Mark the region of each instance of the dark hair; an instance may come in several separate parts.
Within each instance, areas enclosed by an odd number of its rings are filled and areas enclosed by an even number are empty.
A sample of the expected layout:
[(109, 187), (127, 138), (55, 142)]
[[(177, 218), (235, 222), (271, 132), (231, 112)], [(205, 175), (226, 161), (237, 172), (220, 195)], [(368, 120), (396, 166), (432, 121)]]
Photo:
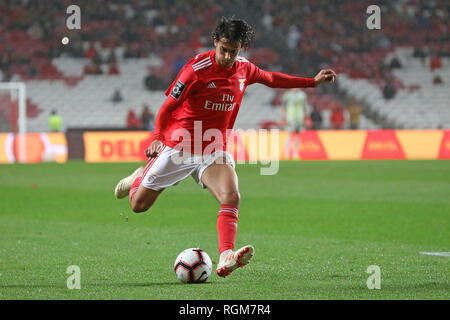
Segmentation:
[(229, 18), (222, 16), (218, 22), (215, 29), (212, 33), (212, 38), (219, 41), (221, 38), (225, 38), (231, 42), (239, 42), (243, 48), (247, 48), (254, 36), (254, 32), (251, 26), (245, 21), (241, 19), (235, 19), (233, 16)]

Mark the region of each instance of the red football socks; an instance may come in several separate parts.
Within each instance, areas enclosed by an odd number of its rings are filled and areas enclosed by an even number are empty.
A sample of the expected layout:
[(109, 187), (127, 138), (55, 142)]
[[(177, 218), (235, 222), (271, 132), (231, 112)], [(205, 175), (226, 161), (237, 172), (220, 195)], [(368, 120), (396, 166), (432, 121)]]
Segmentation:
[(238, 208), (232, 205), (225, 204), (220, 206), (217, 223), (217, 228), (219, 243), (219, 254), (226, 250), (235, 248), (234, 246), (237, 230)]
[(143, 179), (143, 176), (138, 176), (140, 177), (136, 177), (130, 189), (129, 194), (129, 200), (131, 203), (132, 198), (138, 189)]

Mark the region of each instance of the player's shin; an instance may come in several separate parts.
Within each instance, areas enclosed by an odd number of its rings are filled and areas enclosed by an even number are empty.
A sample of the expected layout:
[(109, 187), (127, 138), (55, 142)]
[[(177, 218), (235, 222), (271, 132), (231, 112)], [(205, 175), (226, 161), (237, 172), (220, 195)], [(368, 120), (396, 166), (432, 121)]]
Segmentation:
[(225, 251), (232, 250), (234, 247), (237, 230), (238, 212), (238, 208), (232, 205), (225, 205), (220, 206), (217, 223), (217, 228), (219, 244), (219, 252), (221, 255)]

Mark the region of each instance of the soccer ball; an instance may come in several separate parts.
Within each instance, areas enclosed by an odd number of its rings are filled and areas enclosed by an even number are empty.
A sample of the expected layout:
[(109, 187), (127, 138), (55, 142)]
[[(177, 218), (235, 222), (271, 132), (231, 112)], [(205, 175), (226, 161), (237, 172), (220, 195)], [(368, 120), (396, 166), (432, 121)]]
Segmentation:
[(198, 283), (205, 282), (209, 277), (211, 273), (212, 269), (212, 262), (208, 254), (204, 251), (198, 248), (189, 248), (180, 253), (177, 257), (175, 261), (174, 266), (175, 273), (177, 277), (181, 282), (186, 283)]

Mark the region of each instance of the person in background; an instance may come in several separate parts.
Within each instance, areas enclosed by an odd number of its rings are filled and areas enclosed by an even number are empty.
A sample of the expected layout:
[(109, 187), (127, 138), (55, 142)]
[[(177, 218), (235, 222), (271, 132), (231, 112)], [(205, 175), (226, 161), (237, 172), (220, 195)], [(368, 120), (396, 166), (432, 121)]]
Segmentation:
[(432, 73), (436, 72), (437, 71), (442, 68), (442, 61), (438, 54), (433, 54), (432, 58), (430, 59), (430, 63), (429, 68)]
[(99, 65), (95, 63), (91, 60), (85, 65), (84, 70), (84, 74), (89, 75), (95, 75), (102, 74), (102, 70)]
[(389, 100), (393, 98), (396, 94), (396, 90), (394, 86), (391, 81), (387, 81), (386, 84), (383, 89), (383, 95), (386, 100)]
[(85, 52), (85, 58), (90, 59), (88, 60), (93, 60), (95, 57), (99, 55), (99, 54), (93, 42), (90, 42), (89, 47)]
[(331, 111), (330, 121), (334, 130), (340, 130), (342, 127), (345, 121), (343, 111), (341, 107), (337, 106), (334, 106), (332, 112)]
[(126, 119), (127, 127), (133, 129), (137, 129), (142, 127), (142, 125), (141, 121), (137, 115), (135, 114), (134, 110), (130, 108), (128, 111), (127, 117)]
[(362, 110), (361, 106), (357, 103), (355, 99), (352, 98), (350, 101), (349, 105), (347, 107), (347, 111), (349, 112), (350, 120), (350, 128), (353, 129), (358, 129), (359, 125), (359, 121)]
[(433, 77), (432, 81), (433, 85), (438, 85), (443, 83), (443, 81), (440, 75), (440, 71), (442, 68), (442, 61), (438, 54), (433, 54), (433, 55), (430, 60), (430, 70)]
[(433, 79), (433, 85), (440, 85), (444, 83), (441, 77), (439, 76), (441, 75), (436, 75)]
[(111, 96), (111, 101), (115, 103), (118, 103), (123, 101), (123, 97), (121, 92), (120, 89), (117, 88), (114, 92), (112, 98)]
[(154, 115), (147, 104), (144, 104), (144, 107), (141, 116), (142, 127), (145, 129), (152, 131), (153, 131)]
[(109, 75), (119, 75), (120, 73), (120, 71), (118, 67), (117, 62), (110, 62), (109, 65), (109, 69), (108, 71)]
[(312, 123), (313, 126), (312, 127), (313, 130), (320, 130), (321, 128), (323, 119), (321, 113), (319, 109), (315, 107), (313, 107), (313, 109), (310, 115), (310, 116)]
[(62, 120), (61, 116), (57, 114), (57, 111), (53, 109), (50, 114), (48, 118), (48, 122), (50, 130), (50, 131), (55, 132), (60, 132), (62, 128)]
[[(285, 156), (293, 159), (292, 150), (296, 155), (299, 145), (299, 132), (304, 129), (305, 125), (305, 116), (307, 115), (306, 108), (307, 97), (305, 92), (300, 89), (296, 88), (288, 90), (284, 93), (282, 97), (282, 101), (284, 106), (284, 112), (287, 125), (286, 129), (288, 132), (288, 137), (286, 141), (285, 150)], [(294, 151), (292, 149), (294, 144)]]

